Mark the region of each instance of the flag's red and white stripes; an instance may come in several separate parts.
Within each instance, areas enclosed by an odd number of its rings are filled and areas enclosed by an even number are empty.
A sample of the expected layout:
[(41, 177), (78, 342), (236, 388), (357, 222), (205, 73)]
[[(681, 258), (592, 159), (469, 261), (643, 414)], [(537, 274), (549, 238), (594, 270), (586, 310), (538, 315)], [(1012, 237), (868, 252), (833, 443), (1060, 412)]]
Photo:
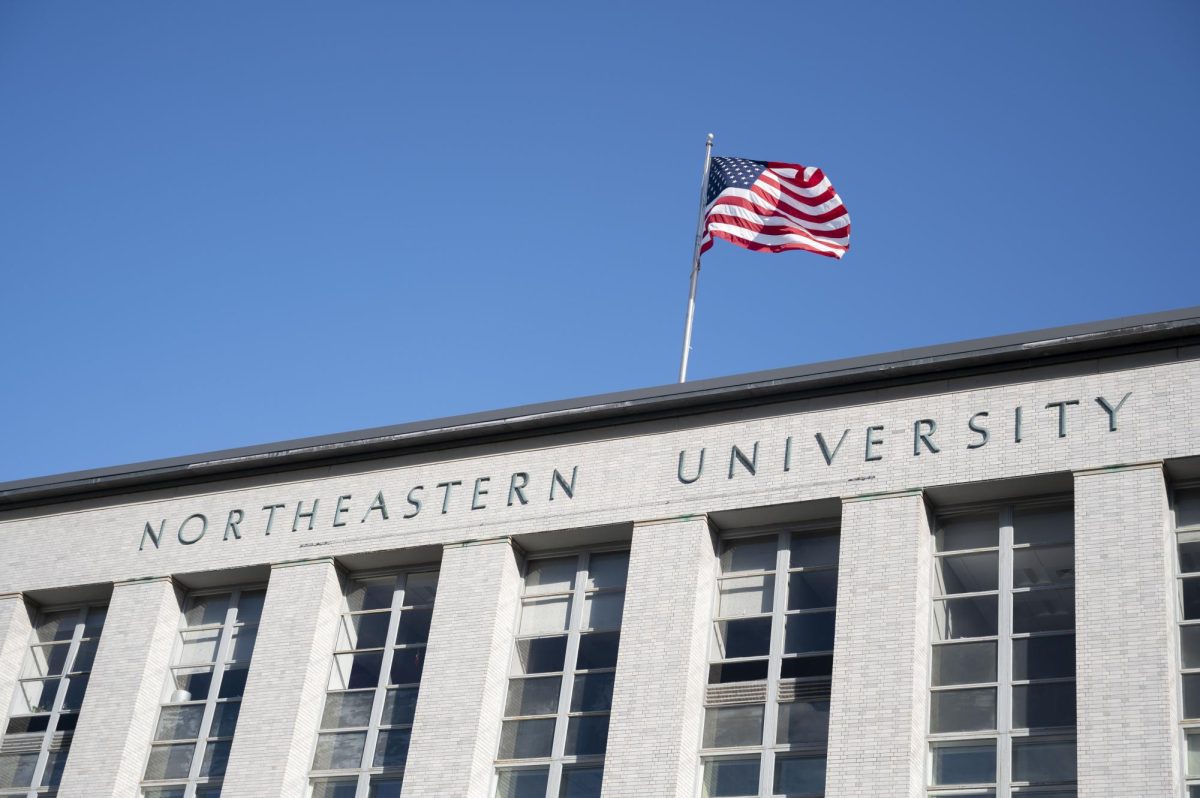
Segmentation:
[(727, 187), (706, 206), (701, 251), (708, 251), (716, 237), (750, 250), (777, 252), (792, 250), (805, 250), (840, 259), (849, 247), (850, 221), (848, 212), (821, 169), (780, 162), (768, 162), (767, 167), (749, 188)]

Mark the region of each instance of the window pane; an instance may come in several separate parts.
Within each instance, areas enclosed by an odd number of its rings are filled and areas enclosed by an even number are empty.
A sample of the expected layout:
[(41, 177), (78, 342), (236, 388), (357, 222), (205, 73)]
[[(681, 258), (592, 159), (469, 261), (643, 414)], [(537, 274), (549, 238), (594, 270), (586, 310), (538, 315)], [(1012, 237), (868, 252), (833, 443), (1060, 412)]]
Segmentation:
[(439, 574), (435, 572), (426, 572), (422, 573), (415, 573), (407, 575), (405, 582), (404, 606), (423, 605), (431, 605), (435, 600)]
[(69, 642), (57, 644), (31, 647), (21, 674), (22, 678), (31, 678), (61, 675), (64, 667), (69, 649)]
[(360, 766), (367, 732), (347, 732), (349, 733), (319, 734), (312, 770), (355, 769)]
[(838, 564), (840, 537), (838, 533), (819, 535), (805, 535), (801, 533), (795, 533), (790, 543), (790, 559), (789, 564), (791, 568), (808, 568), (820, 566), (834, 566)]
[(256, 641), (258, 626), (244, 626), (233, 629), (233, 635), (230, 648), (229, 660), (245, 664), (250, 662)]
[(1068, 507), (1016, 509), (1013, 513), (1013, 529), (1014, 543), (1018, 545), (1027, 544), (1071, 542), (1074, 536), (1074, 508)]
[(1013, 551), (1014, 588), (1068, 584), (1074, 580), (1074, 547), (1070, 545), (1017, 549)]
[(571, 556), (558, 558), (532, 561), (529, 565), (525, 582), (525, 595), (532, 595), (570, 591), (573, 587), (578, 565), (578, 557)]
[[(7, 734), (21, 734), (45, 731), (48, 727), (49, 715), (44, 714), (35, 716), (15, 716), (10, 718), (6, 730)], [(66, 715), (59, 718), (58, 730), (65, 730), (64, 721), (76, 719), (76, 715)]]
[(932, 660), (932, 685), (937, 686), (994, 682), (997, 674), (997, 644), (991, 640), (986, 642), (958, 643), (934, 646)]
[(155, 741), (197, 739), (204, 710), (204, 705), (194, 705), (177, 707), (167, 706), (162, 708), (154, 737)]
[(781, 678), (794, 678), (827, 677), (832, 675), (832, 655), (819, 655), (816, 656), (792, 657), (783, 659), (781, 666)]
[(381, 720), (381, 725), (407, 725), (413, 722), (418, 694), (417, 688), (395, 688), (386, 690)]
[(774, 570), (778, 545), (777, 535), (730, 540), (725, 543), (720, 559), (721, 573), (746, 571)]
[(245, 624), (255, 624), (259, 622), (265, 599), (265, 590), (254, 590), (250, 591), (243, 591), (240, 595), (237, 606), (236, 621)]
[(382, 662), (382, 652), (376, 652), (337, 654), (334, 658), (328, 689), (333, 690), (364, 688), (377, 686)]
[(941, 519), (935, 535), (936, 550), (940, 552), (993, 547), (998, 546), (999, 530), (999, 517), (995, 512), (976, 515)]
[(330, 729), (368, 725), (374, 693), (373, 689), (354, 692), (327, 692), (322, 718), (321, 728)]
[(159, 745), (152, 746), (144, 779), (151, 780), (159, 780), (181, 778), (188, 778), (195, 747), (193, 743), (185, 744)]
[(768, 613), (772, 610), (775, 577), (771, 574), (723, 578), (719, 583), (719, 598), (718, 617), (732, 617)]
[(714, 748), (762, 745), (763, 739), (764, 704), (757, 705), (708, 707), (705, 711), (705, 717), (703, 733), (703, 748)]
[(1038, 728), (1064, 726), (1074, 726), (1076, 719), (1076, 694), (1074, 681), (1013, 687), (1013, 728)]
[(89, 637), (99, 637), (106, 617), (107, 607), (93, 607), (88, 610), (85, 622), (84, 636)]
[(934, 743), (932, 747), (932, 779), (935, 786), (982, 783), (989, 783), (995, 781), (996, 767), (996, 749), (994, 740), (981, 743), (961, 744)]
[(225, 774), (232, 740), (211, 741), (206, 744), (200, 772), (200, 776), (218, 778)]
[[(48, 751), (47, 760), (41, 783), (42, 787), (59, 787), (69, 751), (61, 748)], [(43, 793), (38, 798), (42, 798)]]
[(709, 684), (718, 684), (764, 680), (767, 676), (768, 660), (753, 660), (745, 662), (720, 663), (709, 666)]
[(990, 688), (938, 691), (931, 693), (931, 713), (930, 732), (937, 733), (989, 730), (996, 729), (996, 709), (997, 699), (996, 688)]
[(518, 674), (529, 674), (562, 671), (564, 666), (567, 638), (563, 636), (525, 640), (518, 640), (515, 647), (514, 671)]
[(703, 783), (702, 795), (706, 798), (732, 798), (744, 796), (757, 796), (759, 779), (759, 756), (748, 757), (709, 759), (704, 762)]
[(211, 685), (212, 677), (212, 667), (206, 667), (202, 668), (191, 668), (173, 669), (172, 674), (172, 681), (168, 686), (169, 691), (166, 700), (172, 703), (178, 703), (195, 700), (206, 700)]
[(575, 677), (572, 693), (570, 711), (575, 712), (600, 711), (608, 711), (611, 706), (615, 672), (603, 672), (599, 673), (582, 674)]
[(1188, 731), (1186, 735), (1187, 747), (1186, 775), (1189, 777), (1195, 777), (1200, 776), (1200, 731)]
[(603, 767), (576, 767), (574, 768), (564, 768), (559, 794), (560, 798), (600, 798), (603, 772)]
[(93, 664), (98, 643), (97, 639), (81, 641), (71, 668), (73, 672), (90, 671)]
[(966, 638), (996, 636), (998, 623), (997, 606), (997, 597), (993, 595), (935, 601), (933, 605), (934, 615), (935, 639), (940, 641)]
[(1045, 741), (1034, 738), (1013, 739), (1012, 745), (1013, 771), (1013, 780), (1019, 782), (1041, 783), (1054, 782), (1068, 782), (1076, 780), (1076, 748), (1074, 740)]
[(935, 591), (941, 595), (982, 592), (996, 590), (998, 586), (999, 552), (976, 553), (938, 557), (934, 559)]
[(354, 581), (346, 596), (347, 609), (351, 612), (386, 609), (391, 608), (396, 581), (394, 577), (378, 580)]
[(581, 670), (616, 667), (619, 642), (619, 633), (615, 632), (582, 634), (579, 639), (576, 669)]
[(322, 779), (313, 781), (313, 787), (311, 798), (355, 798), (357, 783), (356, 779)]
[(778, 709), (777, 734), (776, 743), (781, 744), (806, 745), (822, 744), (827, 742), (829, 721), (830, 703), (829, 699), (780, 703)]
[(1200, 625), (1180, 627), (1181, 656), (1183, 668), (1200, 668)]
[(836, 606), (837, 596), (837, 571), (833, 569), (790, 573), (789, 578), (787, 610), (812, 609)]
[(774, 794), (786, 794), (790, 796), (823, 796), (825, 787), (826, 758), (822, 756), (787, 756), (781, 755), (776, 758), (773, 790)]
[(187, 627), (193, 627), (205, 625), (220, 624), (224, 622), (229, 605), (230, 594), (218, 594), (220, 595), (201, 596), (193, 597), (185, 614), (185, 623)]
[(80, 613), (77, 609), (45, 614), (35, 629), (35, 640), (42, 643), (71, 640), (74, 630), (80, 619)]
[(393, 654), (390, 672), (389, 684), (393, 685), (410, 684), (416, 684), (420, 682), (426, 651), (423, 647), (414, 649), (396, 649)]
[(566, 596), (540, 599), (528, 599), (523, 602), (519, 635), (549, 634), (566, 631), (568, 624), (571, 598)]
[(629, 552), (614, 552), (593, 555), (589, 556), (587, 589), (623, 587), (626, 582), (629, 558)]
[(831, 611), (789, 616), (785, 620), (785, 631), (784, 654), (808, 653), (833, 650), (835, 613)]
[(555, 718), (508, 721), (503, 722), (498, 759), (514, 759), (548, 757), (550, 755), (555, 724)]
[(372, 776), (369, 783), (368, 798), (401, 798), (402, 780), (396, 777)]
[(1022, 633), (1074, 630), (1075, 625), (1074, 596), (1073, 589), (1052, 589), (1013, 594), (1013, 633)]
[(565, 743), (564, 753), (569, 756), (600, 755), (604, 754), (607, 741), (609, 722), (609, 715), (587, 715), (569, 718)]
[(200, 631), (186, 631), (181, 633), (182, 641), (181, 653), (178, 664), (187, 665), (197, 665), (210, 664), (215, 661), (220, 634), (220, 629), (212, 629)]
[(346, 615), (341, 618), (337, 648), (341, 650), (379, 648), (386, 644), (388, 626), (390, 613), (385, 611), (354, 615)]
[(1178, 533), (1178, 547), (1181, 573), (1191, 573), (1200, 572), (1200, 533), (1194, 531)]
[(1200, 718), (1200, 674), (1185, 674), (1182, 676), (1183, 684), (1183, 690), (1184, 718)]
[(20, 690), (15, 697), (13, 714), (33, 714), (50, 712), (60, 685), (61, 679), (23, 681), (20, 685)]
[(525, 679), (514, 678), (510, 680), (505, 712), (505, 716), (553, 715), (557, 710), (561, 684), (561, 676), (550, 677)]
[(231, 737), (235, 732), (241, 705), (241, 701), (227, 701), (215, 703), (213, 718), (208, 737)]
[(715, 643), (719, 658), (726, 659), (760, 656), (768, 656), (770, 644), (771, 617), (724, 621), (714, 623)]
[(1181, 580), (1183, 612), (1183, 618), (1186, 620), (1193, 620), (1200, 619), (1200, 578), (1194, 577)]
[(1013, 640), (1013, 679), (1018, 680), (1027, 680), (1075, 676), (1075, 635), (1055, 635), (1046, 637), (1018, 638)]
[[(141, 793), (142, 798), (184, 798), (186, 787), (165, 787), (163, 788), (144, 788)], [(314, 793), (315, 798), (321, 793)]]
[(248, 676), (248, 668), (235, 666), (225, 668), (218, 693), (218, 698), (239, 698), (244, 694), (246, 681)]
[(432, 609), (408, 609), (402, 611), (399, 621), (395, 643), (399, 645), (408, 645), (423, 644), (427, 642), (431, 625)]
[(624, 592), (606, 592), (604, 593), (588, 594), (585, 600), (582, 622), (582, 629), (611, 629), (620, 627), (624, 603)]
[(379, 732), (373, 763), (374, 767), (403, 767), (407, 756), (411, 733), (409, 729), (390, 729)]
[(510, 770), (499, 772), (497, 798), (544, 798), (548, 779), (548, 768), (536, 769)]
[(37, 760), (39, 755), (37, 751), (29, 752), (0, 753), (0, 788), (17, 787), (27, 787), (31, 785)]

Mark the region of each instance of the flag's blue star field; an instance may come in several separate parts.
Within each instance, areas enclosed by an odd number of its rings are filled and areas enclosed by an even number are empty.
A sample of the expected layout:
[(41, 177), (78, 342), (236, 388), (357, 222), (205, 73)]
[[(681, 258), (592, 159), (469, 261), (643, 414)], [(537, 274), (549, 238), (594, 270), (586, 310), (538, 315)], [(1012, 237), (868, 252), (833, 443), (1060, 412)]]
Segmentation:
[(766, 162), (737, 158), (713, 157), (710, 167), (705, 205), (710, 204), (721, 192), (730, 187), (749, 188), (758, 178), (767, 167)]

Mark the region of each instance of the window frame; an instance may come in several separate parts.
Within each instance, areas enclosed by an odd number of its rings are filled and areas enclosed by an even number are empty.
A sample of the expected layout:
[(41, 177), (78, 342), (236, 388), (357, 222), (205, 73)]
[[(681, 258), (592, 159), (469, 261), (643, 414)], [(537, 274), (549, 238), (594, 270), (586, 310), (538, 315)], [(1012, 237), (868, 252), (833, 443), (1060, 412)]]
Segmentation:
[[(759, 780), (756, 795), (762, 798), (790, 798), (794, 794), (774, 793), (775, 764), (782, 756), (818, 756), (825, 760), (828, 773), (828, 735), (824, 745), (778, 743), (778, 732), (780, 684), (786, 680), (781, 673), (785, 659), (832, 656), (835, 643), (827, 650), (789, 654), (785, 652), (787, 618), (799, 615), (833, 612), (836, 636), (837, 597), (832, 607), (788, 609), (788, 592), (792, 573), (832, 571), (840, 581), (842, 526), (839, 518), (823, 518), (795, 523), (779, 523), (719, 531), (713, 566), (714, 586), (707, 626), (705, 693), (700, 713), (701, 732), (695, 795), (703, 798), (706, 763), (713, 760), (758, 757)], [(705, 747), (703, 735), (708, 711), (711, 668), (721, 663), (762, 661), (762, 655), (738, 658), (719, 657), (716, 648), (716, 625), (724, 620), (771, 618), (762, 729), (759, 744), (727, 747)], [(768, 575), (774, 579), (771, 611), (734, 616), (720, 615), (721, 580)], [(729, 543), (769, 535), (776, 536), (774, 568), (731, 572), (725, 577), (721, 569), (721, 558)], [(791, 566), (791, 541), (795, 536), (816, 538), (834, 534), (838, 540), (838, 559), (833, 565)], [(786, 677), (787, 683), (799, 685), (827, 683), (832, 698), (832, 675), (825, 676)], [(715, 704), (711, 706), (757, 706), (756, 702), (743, 704)]]
[(1193, 619), (1185, 619), (1184, 584), (1190, 580), (1200, 581), (1200, 571), (1188, 572), (1183, 571), (1180, 547), (1180, 536), (1187, 533), (1200, 533), (1200, 521), (1192, 524), (1181, 524), (1179, 518), (1179, 493), (1200, 493), (1200, 481), (1180, 481), (1171, 485), (1169, 491), (1169, 507), (1171, 527), (1172, 561), (1172, 583), (1175, 626), (1176, 669), (1178, 677), (1175, 681), (1175, 697), (1179, 709), (1178, 734), (1184, 798), (1200, 792), (1200, 769), (1194, 774), (1189, 773), (1189, 757), (1188, 740), (1189, 732), (1200, 735), (1200, 717), (1188, 718), (1185, 712), (1185, 700), (1184, 681), (1189, 676), (1200, 678), (1200, 667), (1190, 668), (1185, 666), (1183, 652), (1182, 629), (1190, 627), (1200, 628), (1200, 617)]
[[(927, 653), (927, 680), (925, 794), (929, 798), (1030, 798), (1078, 789), (1078, 773), (1073, 784), (1014, 781), (1012, 755), (1014, 741), (1033, 739), (1045, 742), (1078, 741), (1078, 708), (1074, 726), (1014, 727), (1012, 689), (1033, 684), (1072, 683), (1078, 685), (1078, 661), (1072, 676), (1014, 680), (1013, 651), (1015, 640), (1070, 636), (1074, 642), (1078, 637), (1077, 618), (1069, 632), (1058, 630), (1020, 633), (1013, 631), (1015, 595), (1064, 589), (1059, 585), (1015, 587), (1014, 573), (1015, 551), (1064, 544), (1058, 543), (1014, 543), (1014, 517), (1019, 511), (1060, 509), (1072, 513), (1072, 576), (1070, 582), (1073, 608), (1077, 606), (1074, 570), (1076, 537), (1074, 527), (1074, 495), (1056, 495), (937, 508), (932, 510), (928, 545), (932, 556), (929, 588), (930, 616), (930, 642)], [(994, 729), (934, 733), (932, 729), (933, 696), (939, 692), (991, 688), (996, 691), (996, 721)], [(996, 648), (996, 678), (991, 681), (934, 686), (934, 652), (940, 646), (994, 641)], [(934, 785), (934, 751), (937, 746), (971, 745), (986, 742), (995, 742), (995, 779), (991, 782), (948, 785)], [(936, 640), (936, 607), (940, 601), (995, 595), (997, 602), (996, 634)], [(955, 593), (938, 591), (936, 561), (948, 557), (996, 552), (997, 556), (997, 584), (996, 589)], [(985, 514), (997, 514), (997, 545), (938, 552), (936, 536), (942, 520)]]

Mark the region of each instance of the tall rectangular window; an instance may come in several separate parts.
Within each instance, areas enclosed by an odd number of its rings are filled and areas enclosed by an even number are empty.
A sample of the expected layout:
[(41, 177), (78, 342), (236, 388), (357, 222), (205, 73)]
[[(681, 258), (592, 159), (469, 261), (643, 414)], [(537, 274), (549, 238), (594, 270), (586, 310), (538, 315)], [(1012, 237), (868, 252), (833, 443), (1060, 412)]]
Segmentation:
[(819, 798), (824, 795), (840, 540), (837, 531), (827, 529), (791, 530), (724, 539), (721, 544), (717, 601), (713, 624), (702, 743), (702, 795), (706, 798), (785, 796), (792, 798)]
[(143, 798), (218, 798), (237, 722), (265, 595), (264, 589), (238, 589), (217, 593), (193, 594), (187, 598), (173, 657), (173, 663), (164, 686), (161, 706), (141, 789)]
[(1177, 541), (1178, 567), (1177, 585), (1179, 630), (1183, 732), (1186, 755), (1186, 774), (1189, 798), (1200, 798), (1200, 487), (1175, 490), (1173, 505)]
[(935, 535), (931, 668), (929, 785), (931, 796), (1025, 796), (1041, 798), (1069, 798), (1076, 795), (1076, 714), (1073, 513), (1070, 506), (1031, 504), (945, 515), (938, 520)]
[(399, 798), (423, 667), (438, 579), (436, 570), (347, 579), (344, 603), (312, 767), (311, 798)]
[(534, 560), (527, 565), (520, 616), (513, 654), (498, 755), (497, 798), (598, 798), (600, 794), (628, 566), (628, 552), (587, 553)]
[(64, 769), (105, 617), (106, 607), (90, 605), (68, 609), (43, 611), (38, 614), (32, 640), (23, 663), (11, 708), (9, 721), (0, 745), (0, 796), (55, 796)]

